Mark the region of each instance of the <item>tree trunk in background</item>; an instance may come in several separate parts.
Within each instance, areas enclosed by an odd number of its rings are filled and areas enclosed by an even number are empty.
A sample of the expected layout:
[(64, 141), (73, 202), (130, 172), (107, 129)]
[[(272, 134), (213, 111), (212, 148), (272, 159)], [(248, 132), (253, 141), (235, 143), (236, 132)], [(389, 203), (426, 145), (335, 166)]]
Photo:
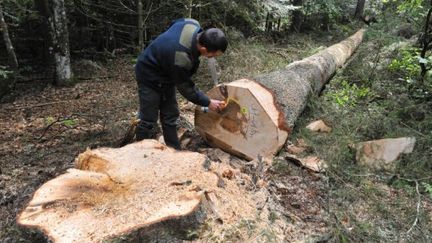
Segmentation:
[(213, 88), (207, 94), (214, 99), (225, 100), (227, 104), (226, 108), (220, 112), (212, 112), (205, 113), (197, 107), (195, 115), (195, 126), (200, 135), (211, 145), (243, 158), (250, 160), (255, 159), (260, 155), (265, 157), (274, 155), (284, 144), (297, 119), (305, 107), (309, 96), (313, 93), (319, 93), (338, 68), (342, 66), (353, 53), (363, 39), (364, 30), (362, 29), (347, 39), (305, 59), (291, 63), (285, 69), (262, 75), (249, 79), (242, 79)]
[(67, 25), (66, 8), (65, 10), (64, 0), (53, 0), (52, 3), (53, 17), (48, 21), (51, 22), (50, 26), (52, 26), (52, 33), (54, 36), (54, 53), (56, 68), (55, 84), (60, 85), (64, 84), (70, 81), (72, 77), (70, 62), (69, 37)]
[(355, 11), (354, 18), (361, 18), (363, 15), (365, 3), (365, 0), (358, 0), (357, 3), (356, 9)]
[(281, 17), (278, 18), (277, 27), (277, 31), (280, 31), (281, 23)]
[[(431, 0), (430, 7), (427, 14), (425, 23), (423, 29), (423, 35), (420, 39), (420, 41), (422, 49), (420, 55), (421, 58), (426, 58), (426, 55), (427, 51), (431, 49), (432, 40), (431, 31), (431, 25), (430, 21), (432, 16), (432, 0)], [(422, 83), (427, 71), (431, 69), (429, 68), (428, 68), (424, 62), (420, 62)]]
[[(303, 19), (303, 14), (300, 8), (296, 10), (294, 10), (293, 13), (292, 22), (290, 28), (291, 31), (299, 32), (300, 31)], [(295, 6), (302, 6), (302, 0), (295, 0), (291, 3)]]
[(54, 59), (52, 53), (52, 52), (49, 48), (49, 47), (53, 46), (52, 34), (51, 36), (50, 31), (50, 30), (48, 22), (48, 17), (49, 19), (50, 13), (49, 8), (47, 0), (34, 0), (34, 3), (37, 10), (42, 17), (44, 23), (41, 27), (41, 36), (44, 40), (44, 46), (48, 48), (45, 48), (44, 47), (43, 60), (49, 63), (45, 66), (49, 67), (49, 68), (51, 73), (51, 69), (53, 69), (54, 65)]
[[(3, 38), (5, 43), (8, 55), (9, 63), (9, 64), (14, 71), (17, 71), (18, 67), (18, 63), (14, 49), (14, 48), (10, 39), (8, 31), (7, 25), (4, 19), (2, 5), (3, 1), (1, 0), (0, 1), (0, 30), (3, 34)], [(5, 78), (7, 79), (2, 79), (0, 83), (0, 98), (4, 95), (13, 87), (15, 83), (15, 79), (13, 78)]]
[(66, 11), (64, 3), (64, 0), (35, 0), (35, 3), (43, 17), (45, 17), (45, 21), (48, 27), (49, 32), (47, 37), (49, 45), (49, 53), (54, 65), (54, 76), (53, 85), (62, 85), (68, 83), (72, 77), (70, 62), (69, 37), (67, 25)]
[(9, 64), (15, 71), (18, 67), (18, 63), (14, 49), (13, 45), (10, 39), (6, 22), (5, 22), (3, 14), (2, 3), (4, 1), (0, 1), (0, 31), (2, 31), (3, 35), (3, 37), (7, 50), (9, 62)]
[(185, 18), (191, 18), (192, 16), (193, 0), (188, 0), (186, 4), (186, 7)]
[(144, 45), (144, 39), (143, 32), (144, 34), (143, 21), (143, 5), (142, 0), (137, 0), (138, 2), (137, 7), (138, 5), (137, 13), (138, 11), (138, 35), (139, 39), (138, 46), (139, 51), (141, 51), (143, 49)]

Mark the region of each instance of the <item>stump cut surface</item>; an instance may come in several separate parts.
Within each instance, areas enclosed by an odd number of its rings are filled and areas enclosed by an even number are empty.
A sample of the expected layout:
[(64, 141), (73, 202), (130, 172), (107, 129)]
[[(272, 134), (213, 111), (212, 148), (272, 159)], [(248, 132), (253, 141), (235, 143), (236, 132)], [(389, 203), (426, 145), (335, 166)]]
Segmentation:
[[(226, 223), (236, 219), (232, 215), (244, 216), (241, 212), (248, 214), (254, 214), (254, 205), (247, 198), (246, 193), (239, 188), (235, 182), (225, 181), (225, 188), (219, 188), (217, 173), (204, 169), (203, 164), (209, 163), (207, 157), (199, 153), (175, 151), (154, 140), (144, 140), (118, 149), (106, 148), (85, 151), (76, 159), (76, 169), (70, 169), (64, 174), (47, 182), (37, 190), (29, 204), (19, 216), (18, 223), (22, 225), (39, 228), (55, 242), (97, 242), (151, 226), (157, 223), (190, 215), (198, 209), (205, 198), (204, 194), (212, 193), (225, 201), (218, 202), (220, 215)], [(240, 200), (232, 199), (239, 196)]]

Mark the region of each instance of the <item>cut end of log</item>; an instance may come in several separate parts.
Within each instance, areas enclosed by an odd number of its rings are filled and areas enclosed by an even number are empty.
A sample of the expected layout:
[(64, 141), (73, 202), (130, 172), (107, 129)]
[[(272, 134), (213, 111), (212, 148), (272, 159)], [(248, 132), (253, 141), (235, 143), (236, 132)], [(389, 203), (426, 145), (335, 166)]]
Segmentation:
[[(205, 198), (204, 193), (211, 192), (222, 198), (240, 197), (245, 194), (235, 183), (225, 182), (226, 188), (218, 188), (220, 178), (214, 173), (203, 168), (203, 164), (209, 159), (200, 153), (177, 151), (169, 148), (154, 140), (144, 140), (118, 149), (106, 148), (86, 151), (77, 158), (76, 169), (70, 169), (64, 174), (47, 182), (36, 191), (31, 201), (19, 216), (17, 220), (20, 225), (40, 228), (53, 242), (97, 242), (117, 236), (127, 235), (133, 231), (148, 229), (159, 223), (188, 216), (199, 213), (202, 203)], [(235, 204), (236, 199), (224, 204), (219, 210), (222, 214), (223, 221), (229, 222), (233, 212), (243, 211), (240, 204)], [(251, 215), (255, 211), (253, 205), (246, 203), (242, 205)], [(229, 195), (236, 191), (237, 195)], [(245, 197), (242, 202), (248, 201)]]
[(313, 93), (318, 93), (333, 75), (337, 68), (341, 67), (353, 53), (363, 39), (364, 30), (362, 29), (343, 41), (327, 48), (316, 54), (299, 61), (293, 62), (284, 69), (254, 77), (255, 81), (243, 79), (213, 88), (207, 94), (214, 99), (225, 100), (228, 106), (220, 112), (203, 113), (199, 108), (195, 112), (195, 126), (200, 135), (212, 146), (220, 148), (227, 152), (249, 160), (253, 159), (260, 155), (266, 157), (273, 155), (282, 147), (296, 120), (306, 106), (307, 99)]
[(220, 85), (212, 89), (207, 94), (213, 99), (225, 100), (227, 106), (222, 111), (205, 113), (198, 108), (196, 109), (195, 118), (195, 126), (198, 132), (209, 144), (246, 159), (251, 160), (260, 155), (265, 157), (270, 156), (277, 152), (284, 144), (288, 136), (288, 127), (285, 121), (283, 112), (279, 109), (272, 92), (267, 89), (258, 83), (247, 79), (241, 79), (225, 85)]

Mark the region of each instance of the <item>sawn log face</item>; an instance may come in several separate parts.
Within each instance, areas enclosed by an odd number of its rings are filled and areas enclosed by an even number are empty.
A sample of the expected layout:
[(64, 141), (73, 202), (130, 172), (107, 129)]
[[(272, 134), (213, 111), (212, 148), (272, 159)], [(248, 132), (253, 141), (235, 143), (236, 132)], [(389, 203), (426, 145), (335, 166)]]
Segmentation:
[(283, 114), (277, 106), (272, 93), (267, 89), (261, 85), (253, 81), (246, 79), (242, 79), (230, 83), (225, 86), (219, 86), (211, 90), (208, 94), (210, 97), (222, 100), (226, 100), (227, 104), (226, 108), (220, 112), (215, 112), (203, 113), (200, 109), (196, 109), (195, 120), (196, 129), (205, 139), (209, 143), (226, 151), (249, 160), (257, 157), (257, 155), (268, 156), (277, 151), (284, 143), (288, 134), (285, 123)]

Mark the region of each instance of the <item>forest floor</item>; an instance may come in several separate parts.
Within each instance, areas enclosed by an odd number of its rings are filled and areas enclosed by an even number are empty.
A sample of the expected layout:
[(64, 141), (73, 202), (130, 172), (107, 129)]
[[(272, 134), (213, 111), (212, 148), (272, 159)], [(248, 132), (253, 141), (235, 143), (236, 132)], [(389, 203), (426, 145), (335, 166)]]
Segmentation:
[[(308, 144), (307, 153), (323, 157), (330, 165), (329, 171), (322, 174), (312, 172), (292, 163), (287, 157), (285, 148), (274, 160), (267, 173), (269, 192), (284, 209), (268, 216), (271, 222), (282, 220), (292, 225), (284, 230), (284, 241), (324, 242), (329, 241), (431, 241), (432, 197), (424, 190), (416, 192), (415, 187), (419, 182), (426, 188), (430, 180), (408, 178), (404, 180), (391, 173), (370, 173), (358, 168), (352, 159), (353, 152), (349, 150), (347, 144), (367, 137), (348, 138), (336, 127), (354, 125), (337, 122), (342, 117), (350, 117), (345, 113), (335, 113), (333, 106), (329, 104), (331, 95), (313, 98), (299, 122), (289, 142), (293, 143), (303, 138)], [(75, 70), (77, 76), (86, 79), (70, 87), (55, 88), (49, 85), (39, 85), (38, 80), (18, 83), (15, 93), (9, 95), (0, 105), (0, 157), (0, 242), (47, 242), (43, 235), (33, 230), (24, 229), (16, 225), (16, 218), (39, 186), (73, 167), (76, 156), (89, 148), (116, 147), (124, 135), (138, 107), (136, 84), (133, 74), (133, 56), (113, 58), (90, 69), (77, 65)], [(279, 69), (295, 60), (301, 59), (345, 38), (349, 35), (343, 32), (339, 36), (325, 35), (293, 35), (283, 42), (271, 43), (266, 40), (238, 40), (219, 61), (222, 70), (221, 81), (226, 82)], [(236, 231), (254, 230), (246, 226), (216, 239), (221, 242), (232, 241), (279, 241), (269, 232), (254, 232), (262, 238), (243, 238), (245, 234)], [(319, 118), (324, 119), (335, 127), (332, 136), (310, 134), (303, 129), (308, 122)], [(213, 84), (203, 62), (195, 78), (198, 86), (206, 92)], [(179, 102), (183, 117), (193, 117), (193, 110), (183, 98)], [(188, 149), (198, 151), (209, 147), (200, 141)], [(431, 119), (431, 110), (425, 110), (426, 119)], [(327, 88), (330, 93), (340, 86), (336, 85)], [(424, 148), (425, 157), (430, 156), (431, 151)], [(360, 50), (363, 54), (372, 51), (366, 48)], [(355, 113), (355, 109), (350, 108), (344, 111)], [(334, 143), (338, 136), (343, 143)], [(429, 144), (420, 138), (419, 144)], [(369, 127), (357, 129), (360, 133)], [(413, 133), (411, 129), (406, 129), (408, 135)], [(373, 120), (365, 123), (372, 127)], [(374, 131), (382, 129), (374, 126)]]

